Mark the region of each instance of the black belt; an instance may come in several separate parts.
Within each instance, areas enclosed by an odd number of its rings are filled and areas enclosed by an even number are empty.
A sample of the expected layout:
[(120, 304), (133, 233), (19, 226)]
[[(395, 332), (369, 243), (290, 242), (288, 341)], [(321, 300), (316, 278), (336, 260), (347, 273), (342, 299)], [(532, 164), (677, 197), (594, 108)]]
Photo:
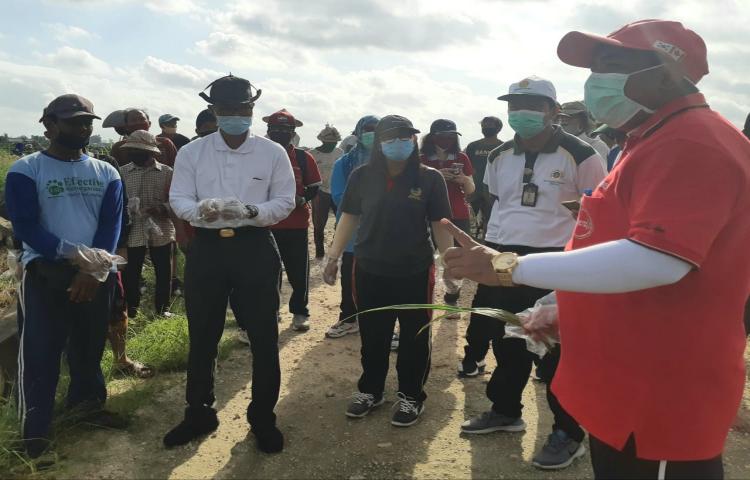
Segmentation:
[(242, 235), (264, 233), (268, 231), (268, 227), (244, 226), (243, 227), (227, 228), (218, 228), (214, 229), (208, 228), (195, 227), (196, 235), (215, 238), (231, 238)]

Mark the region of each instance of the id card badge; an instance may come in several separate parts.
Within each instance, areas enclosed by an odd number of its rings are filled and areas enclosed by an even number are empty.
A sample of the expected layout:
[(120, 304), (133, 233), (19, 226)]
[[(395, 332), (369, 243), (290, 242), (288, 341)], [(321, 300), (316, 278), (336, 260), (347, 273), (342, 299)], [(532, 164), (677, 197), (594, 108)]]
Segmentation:
[(528, 183), (524, 185), (522, 192), (522, 198), (521, 205), (527, 207), (535, 207), (537, 203), (538, 191), (538, 186), (532, 183)]

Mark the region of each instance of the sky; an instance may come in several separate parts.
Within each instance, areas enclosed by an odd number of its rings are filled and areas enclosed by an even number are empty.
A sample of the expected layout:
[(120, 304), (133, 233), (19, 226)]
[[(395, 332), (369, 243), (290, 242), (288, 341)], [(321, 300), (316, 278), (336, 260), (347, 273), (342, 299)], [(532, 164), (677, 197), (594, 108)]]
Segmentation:
[[(626, 23), (647, 18), (679, 20), (703, 37), (708, 47), (709, 74), (698, 84), (711, 106), (741, 128), (750, 107), (750, 0), (599, 1), (595, 0), (153, 0), (4, 0), (0, 8), (5, 20), (0, 35), (0, 132), (13, 136), (43, 133), (38, 120), (44, 107), (58, 95), (74, 92), (90, 99), (101, 118), (115, 109), (143, 107), (153, 119), (166, 112), (180, 116), (179, 132), (194, 136), (195, 116), (206, 104), (197, 94), (213, 80), (229, 73), (246, 78), (264, 92), (256, 104), (252, 131), (266, 133), (261, 117), (285, 107), (305, 125), (298, 129), (303, 145), (316, 146), (316, 134), (329, 122), (345, 136), (363, 115), (403, 114), (424, 132), (435, 118), (453, 119), (463, 134), (463, 143), (480, 137), (479, 119), (488, 115), (498, 116), (506, 123), (506, 103), (496, 100), (512, 83), (534, 74), (553, 81), (560, 102), (582, 99), (587, 70), (564, 65), (556, 56), (557, 43), (566, 32), (576, 30), (606, 34)], [(95, 133), (114, 140), (116, 133), (95, 123)], [(510, 139), (513, 133), (507, 125), (499, 136)]]

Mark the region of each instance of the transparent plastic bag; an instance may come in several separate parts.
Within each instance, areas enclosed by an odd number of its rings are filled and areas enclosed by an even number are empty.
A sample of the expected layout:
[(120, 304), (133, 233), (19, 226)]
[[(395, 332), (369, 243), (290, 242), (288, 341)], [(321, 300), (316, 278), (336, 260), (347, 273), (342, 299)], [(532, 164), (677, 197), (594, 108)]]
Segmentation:
[[(559, 338), (555, 338), (547, 336), (544, 342), (533, 340), (522, 326), (506, 324), (504, 338), (519, 338), (525, 340), (526, 344), (527, 350), (541, 357), (547, 354), (550, 347), (559, 343)], [(554, 292), (538, 300), (533, 307), (517, 314), (524, 324), (530, 319), (533, 314), (538, 313), (544, 310), (556, 309), (557, 300)]]
[(250, 217), (248, 208), (239, 200), (235, 198), (229, 198), (227, 199), (206, 199), (199, 202), (198, 207), (199, 220), (206, 222), (214, 222), (220, 219), (225, 226), (232, 227), (237, 227), (242, 225), (244, 220)]
[(157, 237), (163, 236), (163, 232), (158, 223), (151, 217), (149, 216), (144, 219), (144, 228), (146, 232), (147, 238), (150, 240)]
[(128, 197), (128, 212), (130, 219), (131, 224), (134, 219), (140, 217), (141, 213), (140, 204), (140, 197)]
[(116, 271), (118, 265), (123, 265), (127, 263), (125, 259), (118, 255), (114, 255), (102, 249), (88, 247), (82, 244), (73, 244), (64, 240), (58, 249), (58, 254), (68, 260), (82, 272), (90, 275), (101, 282), (105, 281), (110, 273)]
[(442, 257), (439, 252), (435, 252), (434, 257), (434, 262), (437, 272), (437, 281), (443, 284), (443, 285), (447, 294), (455, 294), (459, 293), (463, 285), (463, 280), (456, 280), (446, 274), (445, 268), (445, 264)]
[(14, 278), (18, 281), (22, 280), (23, 269), (23, 265), (21, 261), (22, 250), (17, 250), (9, 250), (6, 258), (6, 262), (8, 266), (8, 270)]
[[(323, 279), (326, 284), (333, 286), (336, 282), (337, 277), (340, 270), (343, 262), (341, 257), (334, 259), (326, 256), (323, 262), (324, 267), (323, 272)], [(333, 270), (333, 266), (328, 266), (335, 261), (335, 270)]]

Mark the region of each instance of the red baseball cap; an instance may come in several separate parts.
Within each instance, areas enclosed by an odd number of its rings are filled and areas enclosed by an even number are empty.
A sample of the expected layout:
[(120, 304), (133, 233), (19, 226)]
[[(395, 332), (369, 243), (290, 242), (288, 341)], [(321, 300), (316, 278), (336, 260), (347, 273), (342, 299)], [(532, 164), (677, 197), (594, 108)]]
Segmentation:
[(276, 112), (269, 116), (262, 117), (262, 120), (270, 125), (284, 125), (288, 126), (299, 127), (303, 126), (303, 123), (295, 118), (294, 116), (285, 109)]
[(653, 51), (674, 61), (682, 67), (686, 76), (695, 83), (709, 73), (706, 46), (702, 38), (693, 31), (684, 27), (680, 22), (649, 19), (630, 23), (605, 37), (598, 35), (575, 31), (567, 33), (560, 41), (557, 49), (558, 57), (565, 63), (575, 66), (589, 68), (592, 62), (594, 49), (601, 44), (631, 49)]

